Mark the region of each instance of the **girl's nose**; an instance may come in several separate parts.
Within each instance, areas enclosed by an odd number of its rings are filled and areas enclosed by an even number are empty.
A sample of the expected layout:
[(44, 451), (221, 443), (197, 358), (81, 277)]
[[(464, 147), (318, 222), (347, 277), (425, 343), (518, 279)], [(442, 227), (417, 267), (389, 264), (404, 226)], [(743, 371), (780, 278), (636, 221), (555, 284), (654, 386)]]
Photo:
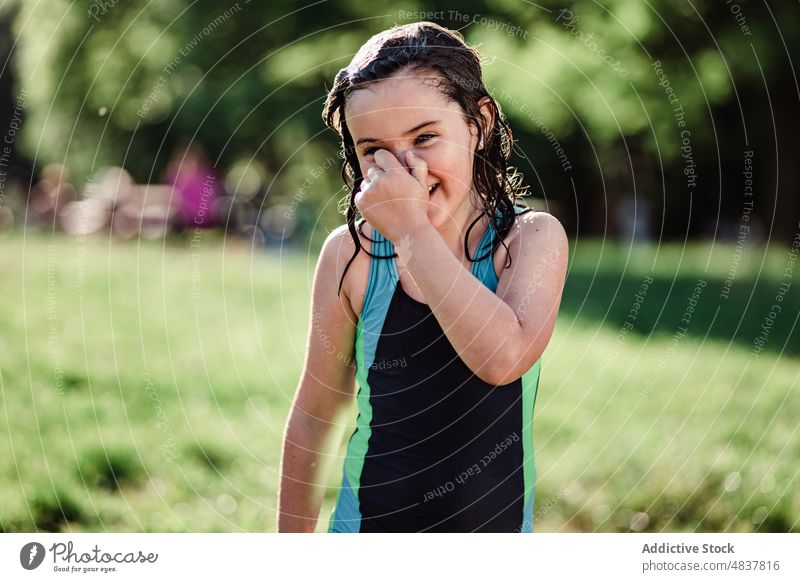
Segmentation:
[(394, 154), (402, 166), (407, 169), (409, 168), (407, 161), (408, 150), (405, 149), (394, 152)]

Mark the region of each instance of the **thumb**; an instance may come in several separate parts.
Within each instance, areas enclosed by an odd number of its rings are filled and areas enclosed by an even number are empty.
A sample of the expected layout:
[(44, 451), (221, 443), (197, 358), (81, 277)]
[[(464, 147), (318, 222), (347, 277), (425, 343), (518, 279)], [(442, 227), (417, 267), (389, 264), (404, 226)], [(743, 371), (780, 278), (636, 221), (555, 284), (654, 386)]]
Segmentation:
[(417, 156), (413, 152), (409, 152), (406, 158), (407, 164), (410, 170), (411, 175), (420, 182), (423, 186), (427, 188), (427, 175), (428, 171), (426, 162)]

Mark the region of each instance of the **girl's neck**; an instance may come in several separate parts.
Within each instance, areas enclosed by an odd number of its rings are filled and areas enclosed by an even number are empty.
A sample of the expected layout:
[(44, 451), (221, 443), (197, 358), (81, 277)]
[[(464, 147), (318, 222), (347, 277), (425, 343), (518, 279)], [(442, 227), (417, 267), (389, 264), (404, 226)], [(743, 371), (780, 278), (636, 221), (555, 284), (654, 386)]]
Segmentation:
[[(439, 233), (455, 256), (464, 260), (464, 238), (470, 226), (484, 211), (480, 208), (476, 208), (471, 201), (471, 197), (467, 197), (453, 215), (436, 228)], [(471, 254), (475, 255), (475, 250), (488, 225), (488, 217), (484, 217), (471, 228), (468, 245)]]

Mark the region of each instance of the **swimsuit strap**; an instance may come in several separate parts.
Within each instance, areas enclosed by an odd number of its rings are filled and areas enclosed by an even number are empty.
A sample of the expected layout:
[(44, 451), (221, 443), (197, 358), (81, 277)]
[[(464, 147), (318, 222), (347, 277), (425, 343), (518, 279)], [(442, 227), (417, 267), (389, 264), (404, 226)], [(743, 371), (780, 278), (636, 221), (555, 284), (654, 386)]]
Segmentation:
[(394, 248), (391, 242), (373, 227), (371, 233), (372, 242), (370, 251), (371, 255), (376, 255), (370, 257), (370, 266), (367, 289), (365, 295), (362, 311), (362, 318), (369, 320), (374, 317), (373, 310), (378, 314), (383, 313), (388, 306), (387, 300), (391, 295), (390, 291), (397, 282), (393, 267), (393, 259), (376, 257), (390, 257), (394, 252)]

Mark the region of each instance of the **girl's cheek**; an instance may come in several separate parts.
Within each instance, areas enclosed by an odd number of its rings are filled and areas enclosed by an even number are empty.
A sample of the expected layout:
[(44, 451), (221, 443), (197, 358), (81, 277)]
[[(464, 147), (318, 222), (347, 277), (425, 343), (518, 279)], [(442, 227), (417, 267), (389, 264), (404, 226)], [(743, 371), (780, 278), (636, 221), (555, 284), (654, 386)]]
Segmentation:
[(424, 159), (428, 167), (429, 174), (434, 174), (443, 180), (448, 181), (453, 179), (458, 180), (461, 173), (465, 171), (465, 164), (469, 161), (456, 150), (449, 150), (446, 152), (442, 151), (438, 152), (434, 155), (430, 154), (426, 155), (421, 153), (418, 154), (420, 158)]

